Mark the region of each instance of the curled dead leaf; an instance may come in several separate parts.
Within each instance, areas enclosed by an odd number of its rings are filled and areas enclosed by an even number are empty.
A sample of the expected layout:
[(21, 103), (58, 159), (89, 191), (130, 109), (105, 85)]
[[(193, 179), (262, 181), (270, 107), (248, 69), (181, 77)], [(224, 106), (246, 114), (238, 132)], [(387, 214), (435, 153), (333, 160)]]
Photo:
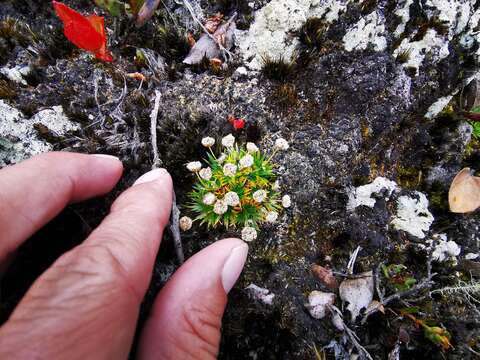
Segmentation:
[(205, 27), (209, 33), (213, 34), (215, 32), (222, 21), (223, 19), (223, 14), (219, 13), (216, 14), (210, 17), (206, 20)]
[(188, 32), (187, 35), (187, 40), (191, 48), (192, 47), (196, 44), (196, 41), (192, 33), (190, 32)]
[(320, 282), (332, 290), (336, 290), (338, 288), (338, 284), (336, 279), (331, 270), (316, 264), (314, 264), (310, 267), (312, 272)]
[(146, 81), (146, 77), (141, 73), (137, 72), (132, 72), (134, 73), (127, 73), (126, 76), (133, 79), (145, 82)]
[(237, 15), (235, 12), (228, 21), (218, 26), (212, 35), (204, 33), (194, 45), (187, 56), (182, 62), (186, 64), (191, 65), (200, 63), (205, 56), (208, 60), (215, 58), (220, 58), (222, 55), (221, 47), (227, 50), (231, 49), (234, 44), (236, 26), (235, 21)]
[(451, 184), (448, 197), (450, 211), (456, 213), (466, 213), (474, 211), (480, 206), (480, 178), (476, 177), (471, 174), (470, 168), (464, 168), (456, 175)]

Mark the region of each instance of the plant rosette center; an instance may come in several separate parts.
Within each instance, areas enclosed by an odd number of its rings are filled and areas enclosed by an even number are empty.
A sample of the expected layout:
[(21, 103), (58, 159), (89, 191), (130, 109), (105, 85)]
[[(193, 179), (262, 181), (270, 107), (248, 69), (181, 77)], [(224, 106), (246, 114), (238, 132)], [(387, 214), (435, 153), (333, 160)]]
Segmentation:
[[(208, 229), (223, 226), (227, 229), (234, 228), (241, 228), (241, 236), (244, 241), (251, 241), (257, 238), (257, 232), (261, 224), (276, 222), (281, 210), (292, 205), (289, 195), (282, 196), (277, 176), (274, 171), (275, 164), (271, 161), (277, 151), (287, 150), (289, 146), (287, 141), (281, 138), (276, 140), (273, 151), (268, 157), (254, 144), (249, 142), (244, 146), (239, 147), (235, 142), (234, 136), (230, 134), (224, 137), (221, 141), (223, 152), (216, 156), (212, 149), (215, 143), (214, 138), (208, 137), (202, 139), (202, 145), (207, 148), (207, 156), (203, 164), (197, 160), (186, 164), (187, 169), (196, 175), (197, 180), (190, 195), (190, 202), (188, 209), (195, 214), (194, 220), (207, 225)], [(186, 231), (190, 229), (192, 222), (189, 217), (184, 216), (180, 223), (182, 230)]]

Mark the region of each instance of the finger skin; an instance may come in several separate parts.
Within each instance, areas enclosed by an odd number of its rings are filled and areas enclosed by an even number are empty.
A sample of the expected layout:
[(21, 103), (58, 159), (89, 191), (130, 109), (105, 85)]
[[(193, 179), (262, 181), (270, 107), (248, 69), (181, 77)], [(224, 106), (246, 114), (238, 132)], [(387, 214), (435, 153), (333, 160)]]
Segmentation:
[(245, 260), (248, 246), (239, 239), (226, 239), (217, 242), (204, 249), (192, 257), (175, 273), (162, 290), (155, 301), (151, 314), (144, 328), (140, 341), (139, 360), (162, 359), (195, 359), (208, 360), (217, 358), (219, 348), (221, 321), (227, 301), (227, 296), (222, 281), (225, 265), (233, 252), (239, 249), (244, 250), (244, 258), (240, 270)]
[(35, 283), (15, 310), (8, 322), (0, 330), (0, 358), (32, 359), (126, 359), (131, 345), (141, 302), (150, 280), (154, 261), (159, 247), (164, 227), (168, 221), (172, 200), (172, 183), (168, 172), (164, 171), (159, 179), (134, 186), (122, 194), (112, 205), (111, 213), (83, 244), (62, 256)]
[(113, 188), (120, 178), (123, 170), (122, 162), (115, 158), (109, 158), (80, 154), (57, 152), (53, 152), (36, 156), (17, 165), (11, 166), (0, 170), (0, 230), (0, 262), (4, 259), (24, 241), (59, 213), (68, 203), (82, 200), (107, 193)]

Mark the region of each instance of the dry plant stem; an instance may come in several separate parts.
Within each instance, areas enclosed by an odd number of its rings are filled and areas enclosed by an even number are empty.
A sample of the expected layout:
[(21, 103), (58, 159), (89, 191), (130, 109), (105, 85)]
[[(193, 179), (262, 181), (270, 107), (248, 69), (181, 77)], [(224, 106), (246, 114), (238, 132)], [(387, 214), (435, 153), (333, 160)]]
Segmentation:
[(153, 157), (153, 161), (152, 168), (160, 168), (161, 164), (159, 157), (157, 144), (157, 131), (156, 133), (158, 115), (161, 96), (161, 93), (157, 90), (155, 90), (155, 101), (153, 110), (150, 116), (151, 118), (151, 127), (150, 129), (151, 133), (151, 137)]
[(173, 190), (172, 208), (170, 222), (169, 229), (172, 235), (177, 256), (179, 263), (183, 264), (184, 260), (184, 256), (179, 227), (179, 222), (180, 212), (176, 204), (176, 196)]
[[(173, 192), (172, 207), (170, 219), (169, 229), (173, 238), (175, 248), (176, 252), (177, 258), (180, 264), (183, 264), (184, 260), (184, 256), (179, 227), (179, 218), (180, 212), (176, 204), (176, 196), (174, 190)], [(157, 137), (156, 128), (157, 130), (157, 122), (161, 95), (160, 91), (156, 90), (155, 93), (155, 100), (154, 107), (150, 116), (151, 120), (151, 140), (152, 144), (153, 160), (152, 169), (161, 167), (161, 161), (158, 154)]]
[(381, 262), (377, 267), (374, 272), (374, 276), (375, 286), (380, 302), (380, 303), (384, 304), (384, 293), (380, 288), (380, 280), (379, 276), (383, 263)]
[(347, 265), (347, 273), (349, 274), (353, 274), (353, 270), (358, 254), (362, 248), (359, 245), (352, 254)]
[(342, 319), (343, 327), (345, 333), (349, 339), (350, 341), (357, 350), (359, 353), (361, 358), (365, 358), (369, 360), (373, 360), (373, 359), (367, 350), (360, 344), (358, 336), (356, 335), (354, 331), (347, 327), (344, 321), (343, 322), (343, 317), (341, 312), (336, 306), (332, 305), (328, 307), (332, 312), (336, 312)]
[(370, 277), (372, 276), (368, 275), (358, 275), (342, 273), (343, 272), (332, 271), (332, 274), (335, 275), (343, 277), (350, 279), (371, 278)]
[[(398, 292), (386, 298), (381, 301), (382, 305), (386, 306), (389, 303), (395, 300), (399, 300), (401, 299), (417, 293), (420, 291), (431, 287), (435, 283), (430, 279), (437, 274), (433, 273), (430, 277), (428, 277), (412, 288), (408, 290), (402, 292)], [(361, 323), (363, 326), (366, 322), (369, 316), (380, 310), (378, 309), (374, 309), (363, 317)]]

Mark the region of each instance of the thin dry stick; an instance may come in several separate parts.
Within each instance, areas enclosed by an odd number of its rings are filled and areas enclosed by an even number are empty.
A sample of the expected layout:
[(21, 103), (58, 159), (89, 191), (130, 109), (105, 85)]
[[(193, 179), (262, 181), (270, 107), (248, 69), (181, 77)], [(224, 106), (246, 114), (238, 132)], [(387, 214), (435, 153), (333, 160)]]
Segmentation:
[(153, 162), (152, 167), (153, 169), (161, 167), (158, 151), (157, 142), (157, 131), (156, 133), (158, 115), (161, 96), (161, 93), (157, 90), (155, 90), (155, 101), (153, 110), (151, 114), (151, 127), (150, 129), (151, 133), (151, 137), (153, 156)]
[[(176, 196), (174, 190), (173, 192), (172, 207), (170, 219), (169, 229), (172, 235), (177, 256), (179, 263), (183, 264), (184, 260), (184, 256), (179, 227), (179, 218), (180, 212), (176, 204)], [(161, 161), (158, 154), (157, 137), (156, 131), (157, 127), (157, 122), (160, 102), (161, 94), (159, 90), (155, 90), (155, 102), (154, 107), (150, 116), (151, 118), (151, 137), (153, 156), (153, 160), (152, 169), (155, 169), (161, 167)]]
[(349, 328), (347, 326), (343, 320), (343, 316), (341, 312), (336, 306), (332, 305), (329, 306), (330, 311), (334, 312), (338, 315), (339, 315), (342, 320), (342, 323), (345, 335), (347, 335), (348, 338), (352, 344), (357, 350), (362, 358), (365, 358), (369, 360), (373, 360), (373, 359), (367, 350), (360, 344), (359, 339), (355, 332)]

